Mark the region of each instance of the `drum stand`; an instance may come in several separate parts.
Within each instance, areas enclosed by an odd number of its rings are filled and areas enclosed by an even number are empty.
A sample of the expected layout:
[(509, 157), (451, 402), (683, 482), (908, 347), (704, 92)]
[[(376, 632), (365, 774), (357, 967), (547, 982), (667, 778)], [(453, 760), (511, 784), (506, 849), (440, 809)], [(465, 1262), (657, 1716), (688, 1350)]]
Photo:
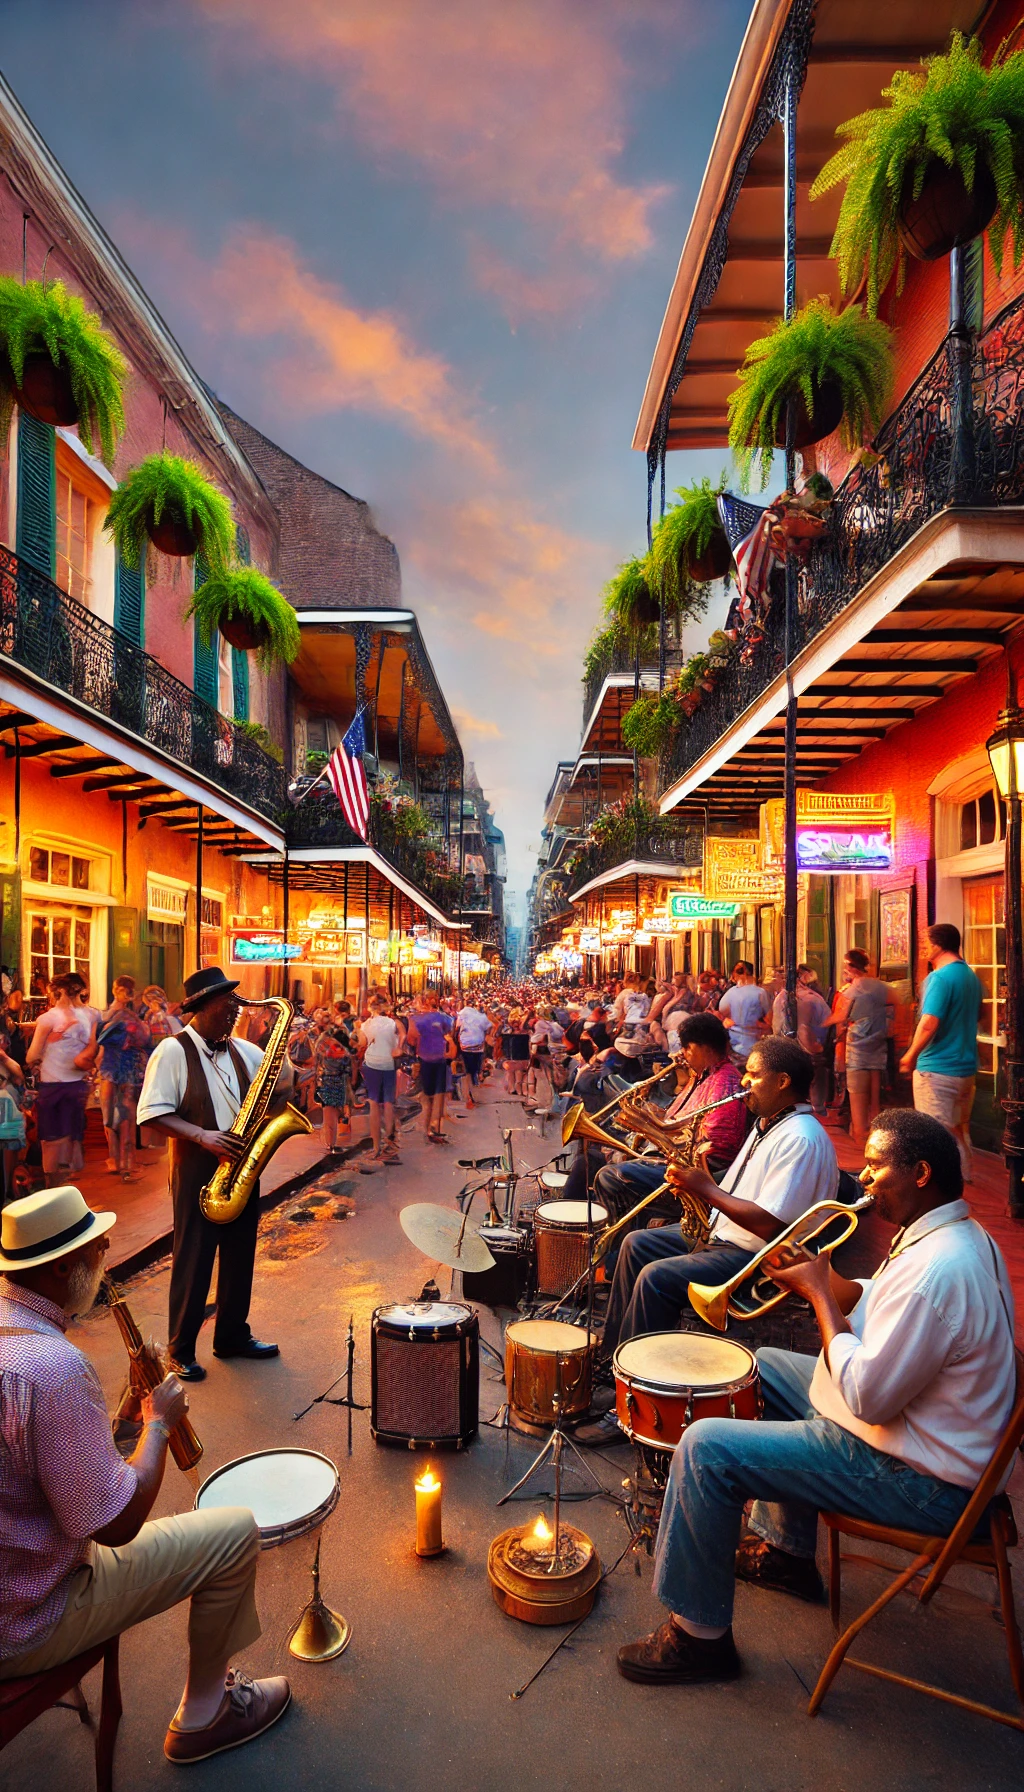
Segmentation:
[[(563, 1465), (562, 1461), (565, 1445), (569, 1447), (590, 1478), (596, 1490), (603, 1493), (604, 1489), (589, 1461), (562, 1426), (561, 1417), (561, 1358), (556, 1358), (556, 1387), (552, 1400), (554, 1426), (550, 1436), (524, 1474), (496, 1503), (500, 1506), (512, 1498), (550, 1458), (555, 1474), (555, 1558), (557, 1561), (557, 1545)], [(509, 1427), (510, 1409), (507, 1404), (504, 1410), (504, 1422), (506, 1429), (506, 1451)]]
[(308, 1662), (319, 1662), (333, 1659), (343, 1652), (351, 1639), (351, 1626), (348, 1621), (328, 1607), (321, 1597), (319, 1582), (322, 1533), (318, 1536), (316, 1551), (312, 1569), (313, 1591), (291, 1634), (288, 1645), (290, 1653), (298, 1659)]
[(331, 1390), (342, 1377), (337, 1377), (321, 1395), (317, 1396), (303, 1409), (293, 1415), (295, 1420), (302, 1418), (317, 1404), (326, 1403), (346, 1408), (348, 1416), (347, 1435), (348, 1455), (352, 1455), (352, 1412), (368, 1410), (365, 1403), (356, 1403), (353, 1396), (353, 1376), (355, 1345), (353, 1323), (353, 1317), (350, 1313), (346, 1344), (346, 1367), (343, 1373), (346, 1384), (346, 1393), (339, 1397), (331, 1397)]

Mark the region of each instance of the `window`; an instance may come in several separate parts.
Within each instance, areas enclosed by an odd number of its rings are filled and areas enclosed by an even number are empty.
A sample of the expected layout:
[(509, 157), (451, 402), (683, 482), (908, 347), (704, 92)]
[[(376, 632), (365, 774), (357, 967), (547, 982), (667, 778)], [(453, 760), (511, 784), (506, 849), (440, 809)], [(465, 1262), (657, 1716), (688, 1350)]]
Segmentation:
[(202, 898), (201, 914), (202, 926), (218, 930), (222, 928), (223, 905), (222, 901), (204, 894)]
[(960, 850), (965, 851), (980, 846), (989, 845), (1005, 838), (1006, 826), (1006, 806), (992, 787), (975, 798), (960, 804)]
[(73, 971), (79, 971), (85, 978), (89, 978), (92, 925), (91, 911), (72, 911), (64, 913), (47, 911), (30, 914), (30, 996), (45, 995), (47, 987), (53, 977)]
[(52, 850), (33, 846), (29, 850), (29, 873), (31, 881), (82, 890), (90, 889), (90, 860), (64, 851)]
[(1006, 983), (1006, 954), (1004, 912), (1004, 880), (1000, 877), (965, 880), (963, 884), (964, 914), (964, 956), (981, 980), (983, 996), (978, 1028), (979, 1071), (992, 1075), (996, 1068), (998, 1045), (1001, 1041), (1004, 1027)]
[(235, 712), (234, 705), (234, 686), (232, 652), (231, 644), (219, 633), (217, 639), (218, 650), (217, 673), (217, 705), (222, 715), (233, 717)]
[(109, 503), (109, 493), (103, 485), (64, 443), (57, 439), (55, 458), (56, 486), (56, 583), (79, 602), (88, 604), (92, 596), (92, 567), (93, 545)]

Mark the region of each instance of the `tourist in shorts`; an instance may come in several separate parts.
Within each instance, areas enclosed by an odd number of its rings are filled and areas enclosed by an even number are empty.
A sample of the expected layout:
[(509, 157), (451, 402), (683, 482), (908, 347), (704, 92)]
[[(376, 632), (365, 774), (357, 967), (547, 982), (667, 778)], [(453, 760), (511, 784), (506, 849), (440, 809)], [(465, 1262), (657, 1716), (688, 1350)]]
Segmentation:
[(79, 981), (66, 974), (54, 978), (49, 987), (51, 1007), (38, 1018), (25, 1060), (29, 1068), (38, 1066), (39, 1086), (35, 1112), (46, 1184), (51, 1187), (63, 1185), (82, 1168), (86, 1100), (89, 1088), (88, 1063), (94, 1028), (91, 1012), (82, 1008), (77, 1001)]
[(409, 1044), (417, 1056), (425, 1138), (434, 1143), (448, 1143), (450, 1138), (443, 1130), (444, 1108), (449, 1059), (454, 1056), (453, 1023), (449, 1015), (440, 1011), (438, 994), (434, 989), (423, 991), (417, 1008), (410, 1017), (408, 1036)]
[(371, 1162), (396, 1165), (401, 1161), (394, 1142), (396, 1077), (396, 1060), (402, 1055), (403, 1043), (399, 1028), (390, 1011), (390, 1002), (383, 993), (370, 997), (368, 1017), (361, 1023), (358, 1046), (363, 1082), (369, 1102), (370, 1129), (373, 1146)]

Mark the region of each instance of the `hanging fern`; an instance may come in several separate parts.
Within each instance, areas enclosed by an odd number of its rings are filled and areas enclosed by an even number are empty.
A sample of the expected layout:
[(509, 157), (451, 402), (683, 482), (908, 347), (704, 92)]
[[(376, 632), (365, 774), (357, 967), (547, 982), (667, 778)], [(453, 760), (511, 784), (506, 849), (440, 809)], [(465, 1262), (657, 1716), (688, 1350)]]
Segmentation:
[(622, 739), (629, 750), (636, 753), (641, 758), (656, 758), (682, 720), (680, 709), (667, 692), (658, 696), (646, 695), (638, 698), (623, 717), (621, 728)]
[(655, 586), (661, 590), (667, 602), (686, 607), (688, 613), (695, 615), (706, 606), (706, 600), (687, 588), (691, 582), (691, 566), (708, 548), (716, 531), (722, 529), (717, 507), (717, 496), (725, 489), (726, 477), (724, 473), (715, 487), (707, 477), (693, 486), (678, 488), (675, 495), (681, 502), (670, 507), (654, 528), (649, 558)]
[(646, 629), (654, 625), (659, 607), (656, 588), (650, 576), (650, 568), (646, 558), (635, 557), (622, 564), (607, 585), (603, 597), (604, 614), (633, 642)]
[(301, 643), (299, 628), (293, 608), (262, 573), (251, 567), (237, 567), (213, 573), (196, 590), (186, 612), (186, 619), (194, 617), (202, 641), (209, 648), (215, 631), (234, 616), (243, 617), (264, 634), (265, 640), (256, 650), (257, 662), (267, 670), (277, 661), (289, 663), (297, 656)]
[(111, 497), (104, 526), (112, 536), (122, 558), (130, 568), (138, 565), (146, 547), (151, 522), (158, 525), (165, 514), (184, 525), (196, 538), (196, 549), (212, 571), (223, 570), (230, 562), (234, 550), (235, 531), (230, 504), (225, 496), (211, 483), (198, 463), (165, 452), (148, 456), (130, 470)]
[(123, 389), (128, 365), (97, 315), (87, 309), (81, 298), (67, 290), (61, 281), (21, 283), (11, 276), (0, 276), (0, 433), (5, 438), (24, 373), (26, 356), (45, 354), (67, 374), (78, 415), (78, 433), (88, 453), (95, 453), (97, 444), (105, 464), (112, 464), (118, 438), (125, 428)]
[(811, 411), (816, 389), (831, 381), (839, 386), (843, 407), (842, 438), (850, 449), (878, 428), (885, 414), (893, 382), (893, 356), (890, 330), (879, 320), (866, 318), (860, 308), (852, 304), (837, 314), (826, 297), (809, 300), (789, 321), (780, 319), (768, 335), (749, 344), (737, 387), (728, 399), (730, 443), (746, 484), (755, 461), (759, 461), (762, 487), (767, 481), (777, 438), (785, 423), (785, 406), (791, 397), (801, 396)]
[(813, 200), (843, 182), (845, 191), (830, 253), (837, 257), (843, 291), (853, 291), (866, 274), (868, 312), (875, 315), (880, 297), (895, 274), (901, 291), (905, 272), (905, 254), (896, 227), (907, 188), (914, 199), (920, 195), (928, 166), (937, 160), (960, 171), (967, 191), (972, 194), (979, 165), (990, 171), (997, 193), (997, 208), (987, 234), (996, 269), (1000, 272), (1008, 236), (1016, 269), (1024, 253), (1024, 51), (998, 52), (988, 69), (982, 66), (980, 44), (955, 32), (947, 53), (927, 58), (920, 69), (897, 71), (881, 96), (889, 104), (872, 108), (839, 126), (836, 135), (846, 140), (823, 168), (810, 189)]

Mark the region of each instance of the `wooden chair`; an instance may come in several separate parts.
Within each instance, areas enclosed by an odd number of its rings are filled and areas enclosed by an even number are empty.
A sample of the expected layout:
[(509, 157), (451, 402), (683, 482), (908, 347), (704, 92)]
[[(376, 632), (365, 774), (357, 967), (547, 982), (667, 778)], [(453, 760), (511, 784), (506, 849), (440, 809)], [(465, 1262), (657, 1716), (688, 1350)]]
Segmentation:
[[(865, 1672), (926, 1693), (1024, 1732), (1024, 1654), (1016, 1618), (1007, 1549), (1018, 1542), (1011, 1506), (1005, 1494), (995, 1494), (1015, 1453), (1024, 1442), (1024, 1354), (1016, 1352), (1016, 1398), (1008, 1425), (957, 1525), (946, 1539), (905, 1531), (831, 1512), (820, 1513), (828, 1530), (829, 1602), (834, 1628), (839, 1631), (842, 1560), (863, 1560), (891, 1570), (892, 1565), (858, 1551), (845, 1557), (840, 1554), (841, 1533), (906, 1551), (914, 1557), (909, 1566), (899, 1572), (885, 1591), (841, 1633), (826, 1661), (808, 1706), (809, 1715), (816, 1715), (828, 1689), (844, 1661)], [(928, 1603), (956, 1562), (982, 1567), (996, 1576), (1012, 1681), (1023, 1714), (1018, 1716), (846, 1655), (854, 1639), (918, 1574), (924, 1577), (916, 1596), (922, 1604)], [(976, 1534), (987, 1521), (988, 1537), (979, 1539)]]
[(91, 1728), (93, 1721), (81, 1687), (82, 1678), (102, 1660), (103, 1668), (99, 1721), (95, 1742), (97, 1792), (113, 1792), (113, 1759), (122, 1709), (119, 1675), (119, 1636), (115, 1636), (50, 1670), (16, 1679), (0, 1681), (0, 1750), (47, 1710), (64, 1703), (64, 1694), (70, 1694), (70, 1703), (64, 1707), (77, 1710), (82, 1723)]

